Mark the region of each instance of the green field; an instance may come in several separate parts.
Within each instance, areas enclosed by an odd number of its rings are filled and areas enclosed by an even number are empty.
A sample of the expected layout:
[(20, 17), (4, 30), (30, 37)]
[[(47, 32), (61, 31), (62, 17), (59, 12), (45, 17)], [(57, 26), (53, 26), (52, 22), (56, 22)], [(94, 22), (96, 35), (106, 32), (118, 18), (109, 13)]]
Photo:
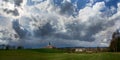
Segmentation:
[(0, 50), (0, 60), (120, 60), (120, 53), (105, 52), (103, 53), (67, 53), (64, 51), (59, 50), (45, 49), (35, 49), (33, 50)]

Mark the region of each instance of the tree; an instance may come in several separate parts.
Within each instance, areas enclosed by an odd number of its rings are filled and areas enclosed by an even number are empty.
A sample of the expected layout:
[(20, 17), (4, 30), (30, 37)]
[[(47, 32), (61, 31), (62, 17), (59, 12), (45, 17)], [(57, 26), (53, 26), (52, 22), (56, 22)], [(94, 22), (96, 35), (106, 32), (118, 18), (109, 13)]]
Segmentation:
[(118, 29), (115, 33), (114, 31), (112, 38), (109, 48), (111, 52), (120, 52), (120, 33)]
[(10, 45), (6, 45), (6, 50), (9, 50), (10, 49)]
[(24, 47), (22, 46), (18, 46), (17, 49), (24, 49)]

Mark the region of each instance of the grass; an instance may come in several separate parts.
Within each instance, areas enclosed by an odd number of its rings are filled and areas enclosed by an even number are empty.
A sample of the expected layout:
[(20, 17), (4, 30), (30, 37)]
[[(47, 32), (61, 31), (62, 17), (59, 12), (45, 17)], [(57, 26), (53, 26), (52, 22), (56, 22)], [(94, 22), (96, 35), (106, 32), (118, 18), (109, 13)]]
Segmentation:
[(29, 50), (0, 50), (0, 60), (120, 60), (120, 53), (105, 52), (103, 53), (94, 53), (90, 54), (86, 53), (65, 53), (65, 52), (60, 50), (46, 49), (32, 49), (34, 50), (31, 49)]

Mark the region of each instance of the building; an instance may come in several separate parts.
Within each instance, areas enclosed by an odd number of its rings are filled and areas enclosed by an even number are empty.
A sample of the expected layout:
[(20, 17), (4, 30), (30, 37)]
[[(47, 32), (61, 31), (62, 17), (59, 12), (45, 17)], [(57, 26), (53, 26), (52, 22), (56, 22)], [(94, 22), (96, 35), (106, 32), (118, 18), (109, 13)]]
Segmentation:
[(65, 50), (68, 52), (77, 52), (75, 53), (84, 52), (88, 53), (97, 52), (107, 52), (108, 51), (108, 47), (63, 47), (65, 48), (60, 48), (58, 49)]
[(85, 48), (74, 48), (75, 52), (89, 52), (87, 53), (96, 52), (104, 52), (108, 51), (108, 47), (87, 47)]
[(44, 48), (47, 48), (52, 49), (57, 47), (53, 46), (49, 41), (49, 44)]

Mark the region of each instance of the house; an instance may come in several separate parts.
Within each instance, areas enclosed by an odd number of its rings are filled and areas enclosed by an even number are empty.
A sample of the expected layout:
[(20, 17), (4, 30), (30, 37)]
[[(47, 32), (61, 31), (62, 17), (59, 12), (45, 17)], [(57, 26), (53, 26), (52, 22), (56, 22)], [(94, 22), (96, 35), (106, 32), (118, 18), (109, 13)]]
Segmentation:
[(75, 52), (83, 52), (87, 50), (84, 48), (75, 48), (75, 50), (74, 48)]
[(74, 51), (77, 52), (89, 52), (87, 53), (96, 52), (101, 52), (105, 51), (103, 52), (108, 51), (108, 48), (106, 47), (84, 47), (82, 48), (74, 48)]

